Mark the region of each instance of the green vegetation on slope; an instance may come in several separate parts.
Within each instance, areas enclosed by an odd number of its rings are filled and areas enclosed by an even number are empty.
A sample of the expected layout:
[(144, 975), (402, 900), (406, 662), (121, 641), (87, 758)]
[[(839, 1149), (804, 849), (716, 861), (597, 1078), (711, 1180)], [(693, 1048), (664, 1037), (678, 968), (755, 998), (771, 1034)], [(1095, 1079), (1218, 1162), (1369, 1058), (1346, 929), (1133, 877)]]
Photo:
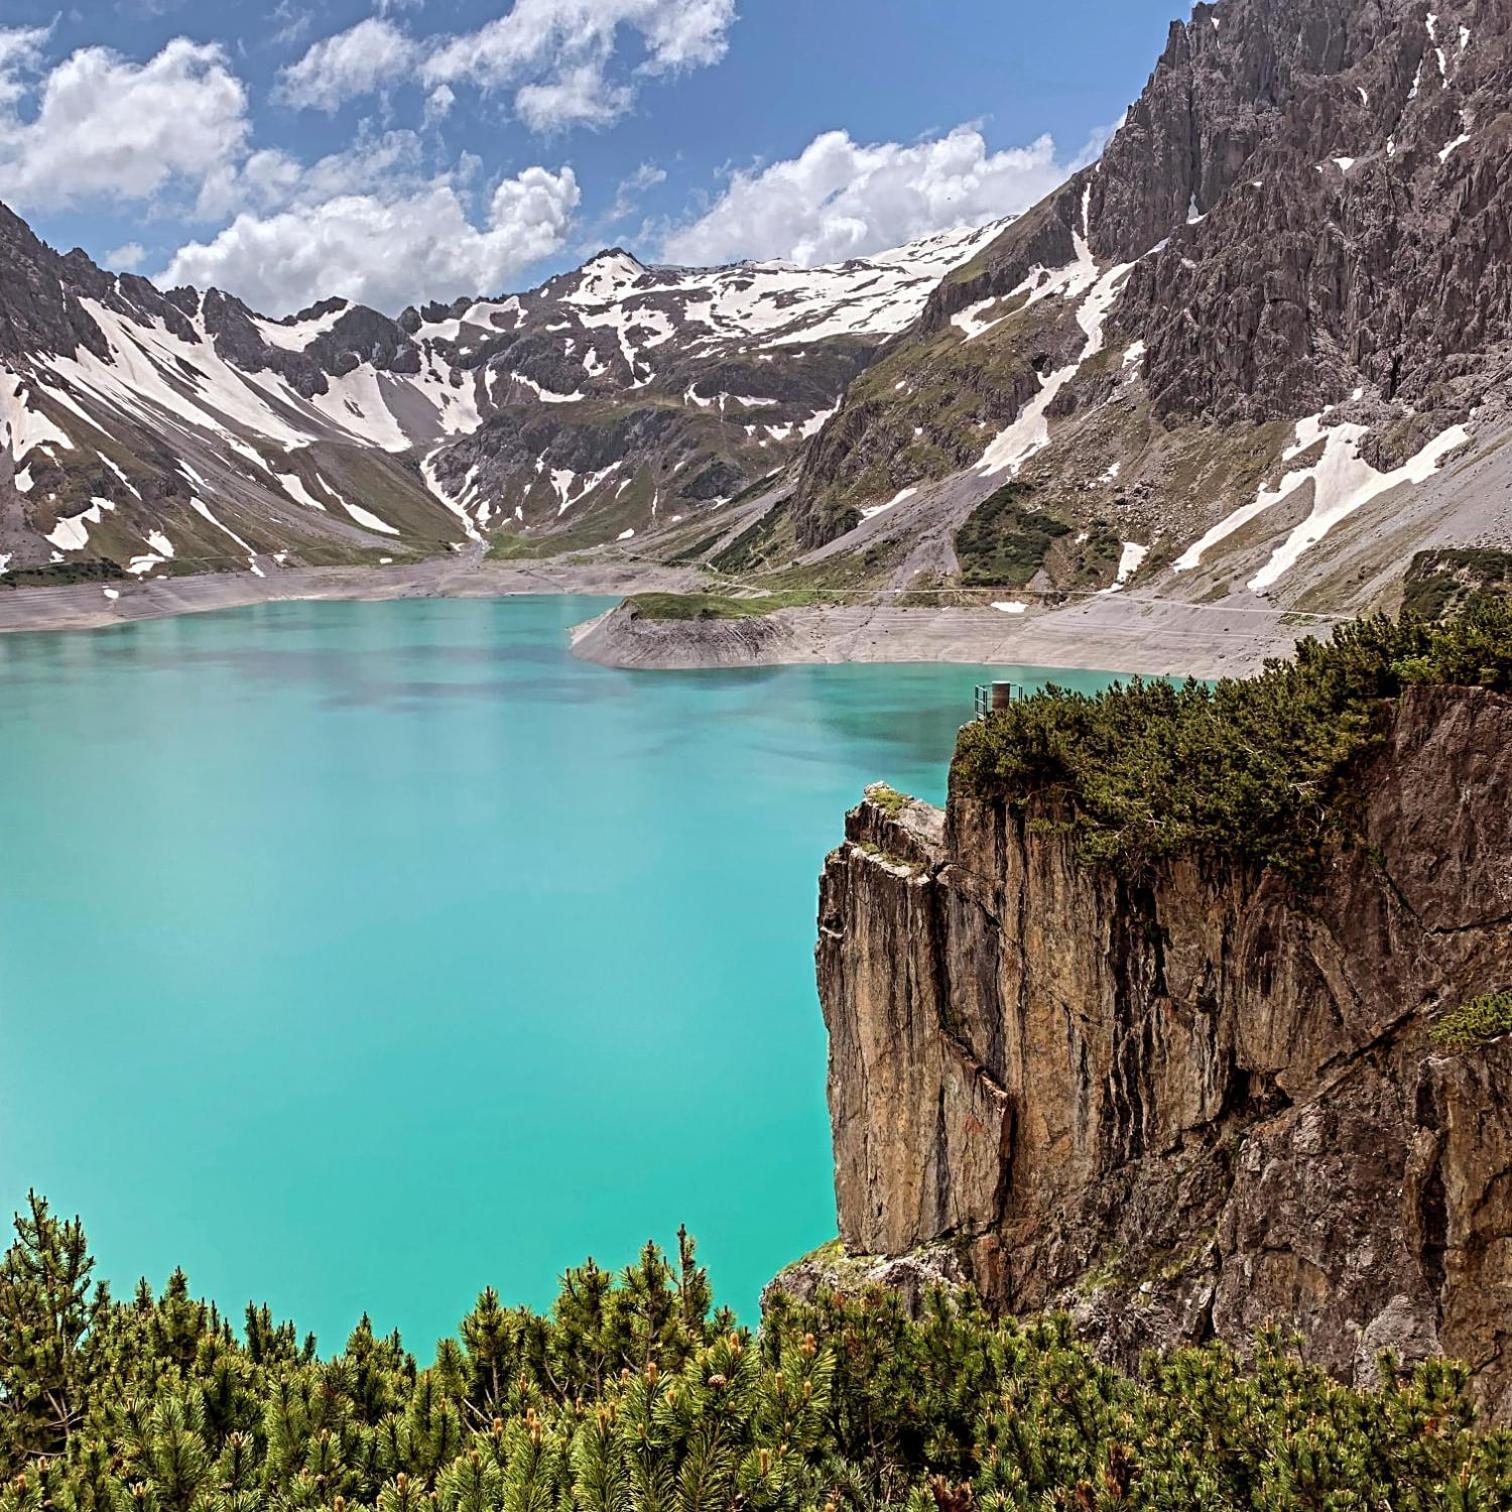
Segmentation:
[(1512, 1033), (1512, 991), (1498, 991), (1484, 994), (1444, 1013), (1433, 1026), (1432, 1037), (1436, 1042), (1448, 1048), (1464, 1050), (1491, 1043)]
[(709, 564), (718, 572), (733, 575), (763, 570), (794, 551), (794, 543), (791, 525), (791, 496), (782, 499), (734, 538), (730, 545), (713, 557)]
[(695, 536), (687, 546), (679, 546), (675, 553), (667, 556), (663, 560), (665, 565), (672, 566), (687, 565), (698, 561), (719, 544), (726, 534), (727, 526), (723, 526), (708, 535)]
[(1330, 642), (1302, 641), (1292, 661), (1273, 661), (1257, 677), (1178, 687), (1139, 680), (1092, 697), (1049, 689), (963, 730), (953, 772), (964, 790), (1024, 807), (1034, 798), (1063, 813), (1081, 837), (1085, 856), (1132, 874), (1181, 850), (1204, 850), (1280, 867), (1300, 879), (1310, 873), (1324, 845), (1347, 829), (1351, 766), (1383, 736), (1390, 701), (1414, 683), (1472, 685), (1512, 692), (1512, 602), (1478, 596), (1459, 618), (1439, 627), (1407, 614), (1395, 621), (1380, 616), (1338, 628)]
[[(949, 325), (930, 333), (916, 331), (904, 337), (854, 380), (846, 392), (841, 421), (813, 444), (795, 506), (800, 541), (811, 546), (833, 538), (859, 523), (859, 505), (885, 502), (902, 486), (942, 478), (979, 460), (988, 439), (1009, 424), (1041, 387), (1036, 365), (1049, 353), (1063, 353), (1067, 341), (1085, 343), (1063, 303), (1046, 299), (1024, 309), (1021, 298), (1017, 306), (1002, 305), (1003, 320), (975, 341), (965, 342), (959, 329)], [(855, 444), (863, 433), (867, 444)]]
[(618, 1277), (589, 1264), (568, 1272), (549, 1316), (505, 1306), (488, 1290), (427, 1367), (364, 1319), (331, 1358), (263, 1308), (249, 1307), (242, 1330), (192, 1295), (181, 1271), (157, 1295), (144, 1283), (123, 1303), (95, 1286), (83, 1228), (59, 1221), (34, 1197), (0, 1266), (0, 1512), (800, 1512), (897, 1508), (904, 1512), (1053, 1512), (1057, 1509), (1243, 1509), (1493, 1509), (1512, 1499), (1512, 1434), (1478, 1429), (1463, 1366), (1433, 1360), (1407, 1373), (1383, 1355), (1379, 1390), (1347, 1390), (1301, 1360), (1298, 1341), (1262, 1332), (1249, 1365), (1218, 1345), (1180, 1352), (1127, 1379), (1100, 1364), (1062, 1319), (993, 1323), (971, 1298), (935, 1294), (912, 1323), (894, 1294), (823, 1295), (813, 1306), (774, 1297), (756, 1335), (712, 1307), (709, 1284), (684, 1237), (674, 1264), (651, 1246)]
[(111, 582), (121, 580), (125, 575), (120, 565), (109, 559), (69, 561), (17, 568), (0, 575), (0, 589), (11, 587), (50, 587), (92, 582)]
[(1020, 588), (1028, 584), (1041, 567), (1053, 543), (1071, 533), (1071, 526), (1052, 516), (1030, 508), (1023, 502), (1032, 491), (1013, 481), (999, 489), (973, 511), (957, 533), (955, 543), (962, 583), (968, 586)]
[(1444, 548), (1419, 552), (1413, 558), (1405, 578), (1404, 611), (1435, 622), (1460, 607), (1470, 595), (1482, 592), (1512, 594), (1512, 552), (1488, 548)]
[(487, 560), (500, 561), (546, 559), (560, 555), (567, 549), (560, 537), (544, 536), (530, 537), (512, 530), (502, 530), (489, 536), (486, 554)]
[(1119, 537), (1101, 520), (1094, 520), (1074, 535), (1072, 526), (1050, 511), (1032, 506), (1035, 489), (1017, 481), (1005, 485), (976, 507), (954, 537), (962, 584), (967, 587), (1022, 589), (1044, 569), (1053, 588), (1098, 587), (1113, 582), (1123, 549)]

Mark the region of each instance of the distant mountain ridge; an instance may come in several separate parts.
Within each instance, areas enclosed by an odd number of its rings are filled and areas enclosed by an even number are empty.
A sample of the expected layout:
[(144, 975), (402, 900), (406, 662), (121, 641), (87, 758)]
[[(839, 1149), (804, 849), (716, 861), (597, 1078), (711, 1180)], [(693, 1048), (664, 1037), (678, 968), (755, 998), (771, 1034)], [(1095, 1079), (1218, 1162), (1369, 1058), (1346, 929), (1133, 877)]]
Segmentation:
[(784, 590), (1039, 614), (1073, 603), (1124, 617), (1103, 595), (1279, 620), (1398, 606), (1420, 567), (1455, 551), (1512, 551), (1512, 179), (1512, 15), (1496, 0), (1203, 0), (1171, 31), (1148, 84), (1099, 159), (1018, 218), (820, 270), (759, 262), (721, 269), (648, 268), (617, 248), (527, 293), (407, 310), (397, 320), (338, 300), (271, 322), (220, 292), (168, 292), (44, 248), (14, 216), (0, 217), (0, 399), (9, 429), (0, 451), (0, 568), (68, 572), (93, 562), (138, 575), (412, 558), (456, 549), (525, 558), (591, 549)]
[(287, 563), (364, 562), (453, 550), (502, 529), (523, 549), (631, 537), (662, 519), (709, 510), (786, 465), (882, 342), (909, 326), (942, 276), (989, 241), (998, 227), (944, 233), (892, 252), (812, 271), (768, 262), (718, 269), (649, 268), (615, 248), (525, 294), (406, 310), (398, 319), (334, 298), (284, 320), (268, 320), (223, 291), (160, 290), (142, 277), (106, 274), (81, 252), (55, 254), (16, 215), (0, 210), (0, 570), (52, 569), (105, 559), (135, 576), (198, 570), (274, 571)]

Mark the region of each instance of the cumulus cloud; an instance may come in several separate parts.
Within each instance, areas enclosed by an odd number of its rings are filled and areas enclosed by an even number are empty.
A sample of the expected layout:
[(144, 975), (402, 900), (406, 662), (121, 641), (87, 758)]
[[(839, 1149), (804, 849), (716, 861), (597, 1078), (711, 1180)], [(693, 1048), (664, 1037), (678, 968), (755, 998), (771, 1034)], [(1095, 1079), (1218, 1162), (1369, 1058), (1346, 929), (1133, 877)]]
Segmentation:
[[(249, 131), (246, 93), (220, 47), (175, 39), (147, 62), (137, 63), (100, 46), (80, 49), (47, 72), (40, 70), (40, 47), (46, 33), (0, 30), (0, 194), (19, 206), (57, 209), (92, 199), (151, 199), (175, 185), (196, 186), (242, 156)], [(37, 103), (29, 119), (23, 119), (19, 106), (35, 94)]]
[(243, 212), (211, 241), (183, 246), (157, 281), (165, 286), (183, 283), (227, 288), (267, 314), (284, 314), (334, 294), (390, 311), (420, 300), (499, 291), (523, 270), (562, 246), (581, 193), (571, 168), (532, 167), (496, 186), (481, 222), (475, 221), (457, 184), (440, 180), (392, 193), (379, 189), (304, 200), (273, 213)]
[[(511, 90), (515, 114), (529, 129), (546, 132), (573, 126), (602, 127), (620, 118), (633, 106), (640, 79), (716, 63), (726, 54), (729, 30), (736, 18), (734, 0), (515, 0), (507, 12), (469, 33), (421, 41), (389, 19), (392, 5), (346, 31), (316, 43), (281, 76), (281, 94), (288, 103), (330, 110), (411, 77), (418, 66), (421, 81), (432, 90), (468, 82), (487, 90)], [(639, 60), (631, 64), (620, 56), (627, 39)]]
[(1054, 141), (1046, 135), (1025, 147), (990, 152), (980, 130), (964, 125), (941, 137), (913, 144), (857, 144), (844, 130), (820, 134), (796, 158), (733, 174), (723, 193), (701, 216), (665, 234), (662, 255), (677, 263), (712, 264), (747, 258), (781, 258), (805, 265), (834, 262), (892, 247), (951, 226), (982, 223), (1027, 209), (1066, 178), (1069, 166), (1058, 161)]
[(645, 66), (648, 71), (656, 72), (711, 65), (720, 61), (726, 55), (728, 32), (735, 19), (734, 0), (676, 0), (676, 3), (643, 6), (644, 19), (637, 21), (650, 52)]
[[(424, 144), (418, 132), (399, 130), (378, 133), (365, 124), (348, 147), (307, 164), (281, 149), (259, 149), (206, 179), (197, 208), (202, 219), (217, 220), (241, 211), (267, 211), (314, 205), (327, 198), (370, 192), (407, 193), (427, 184), (434, 177), (423, 172)], [(472, 176), (476, 161), (464, 158), (465, 168), (444, 176), (448, 181), (461, 182)]]
[(514, 98), (515, 114), (533, 131), (548, 132), (571, 126), (603, 127), (612, 124), (625, 114), (633, 103), (634, 91), (629, 85), (611, 83), (605, 75), (603, 60), (594, 59), (561, 69), (548, 80), (526, 84), (518, 89)]
[(107, 267), (122, 272), (131, 272), (140, 268), (146, 258), (146, 251), (140, 243), (132, 241), (116, 248), (107, 254), (104, 261)]
[(42, 63), (42, 49), (49, 35), (48, 28), (0, 28), (0, 111), (12, 109), (27, 91), (26, 76), (37, 71)]
[[(581, 194), (572, 168), (531, 167), (500, 183), (480, 202), (474, 189), (482, 164), (467, 153), (439, 173), (420, 132), (359, 130), (350, 147), (309, 163), (279, 149), (252, 147), (245, 88), (220, 47), (176, 39), (147, 61), (132, 61), (100, 46), (83, 49), (52, 65), (46, 58), (47, 29), (0, 27), (0, 195), (24, 209), (54, 210), (101, 199), (146, 202), (156, 211), (187, 212), (224, 226), (217, 235), (181, 246), (160, 280), (222, 286), (277, 314), (335, 293), (391, 310), (411, 301), (496, 290), (563, 245)], [(345, 92), (365, 88), (407, 59), (413, 72), (413, 42), (380, 15), (312, 49), (281, 81), (289, 100), (329, 110)], [(133, 239), (108, 254), (109, 266), (132, 271), (145, 262), (144, 248)], [(440, 119), (453, 101), (451, 85), (430, 85), (428, 120)]]
[(345, 31), (315, 43), (298, 61), (281, 71), (278, 89), (279, 98), (296, 107), (335, 111), (346, 100), (368, 94), (411, 72), (420, 49), (398, 26), (383, 17), (370, 17)]

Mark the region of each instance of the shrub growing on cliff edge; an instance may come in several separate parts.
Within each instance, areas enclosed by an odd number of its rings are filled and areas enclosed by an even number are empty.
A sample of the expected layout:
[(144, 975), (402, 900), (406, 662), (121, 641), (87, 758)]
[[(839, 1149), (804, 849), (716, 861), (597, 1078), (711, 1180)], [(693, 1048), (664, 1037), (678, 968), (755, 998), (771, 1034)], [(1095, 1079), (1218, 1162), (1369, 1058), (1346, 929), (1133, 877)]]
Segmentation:
[(911, 796), (900, 793), (887, 784), (879, 782), (866, 787), (866, 798), (880, 808), (891, 818), (896, 818), (916, 801)]
[(1311, 874), (1326, 843), (1347, 828), (1351, 768), (1386, 732), (1387, 703), (1413, 684), (1471, 685), (1512, 692), (1512, 602), (1481, 596), (1441, 627), (1412, 616), (1375, 617), (1339, 627), (1329, 641), (1303, 640), (1291, 661), (1274, 660), (1252, 678), (1180, 686), (1137, 680), (1093, 696), (1048, 689), (963, 730), (956, 752), (954, 778), (966, 791), (1021, 807), (1040, 797), (1079, 834), (1086, 857), (1132, 875), (1179, 851), (1210, 851), (1280, 868), (1300, 879)]
[(1464, 1367), (1434, 1360), (1407, 1374), (1385, 1360), (1378, 1391), (1347, 1389), (1303, 1361), (1296, 1341), (1262, 1332), (1250, 1362), (1217, 1345), (1149, 1361), (1135, 1380), (1102, 1366), (1062, 1318), (993, 1322), (970, 1296), (933, 1295), (915, 1322), (890, 1292), (822, 1297), (811, 1305), (776, 1296), (756, 1336), (712, 1308), (708, 1284), (684, 1235), (674, 1263), (651, 1246), (618, 1277), (590, 1264), (568, 1273), (548, 1317), (505, 1306), (488, 1290), (427, 1368), (364, 1319), (333, 1358), (252, 1306), (240, 1332), (175, 1274), (160, 1295), (143, 1282), (128, 1302), (81, 1294), (82, 1232), (35, 1204), (0, 1267), (0, 1512), (761, 1512), (1111, 1509), (1461, 1509), (1506, 1507), (1512, 1497), (1512, 1436), (1477, 1428)]

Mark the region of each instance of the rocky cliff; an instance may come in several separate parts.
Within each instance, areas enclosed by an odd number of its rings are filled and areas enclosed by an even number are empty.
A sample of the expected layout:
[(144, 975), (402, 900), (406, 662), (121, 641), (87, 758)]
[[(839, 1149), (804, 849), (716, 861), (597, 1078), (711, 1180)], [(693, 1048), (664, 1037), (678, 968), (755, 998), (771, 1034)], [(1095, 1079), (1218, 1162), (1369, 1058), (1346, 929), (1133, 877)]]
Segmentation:
[(1471, 1362), (1481, 1397), (1504, 1419), (1512, 1402), (1512, 1042), (1448, 1050), (1430, 1032), (1438, 1013), (1512, 982), (1512, 697), (1482, 689), (1416, 688), (1396, 704), (1388, 735), (1358, 774), (1357, 842), (1332, 847), (1317, 887), (1302, 892), (1271, 870), (1204, 857), (1164, 861), (1137, 884), (1087, 863), (1044, 805), (1022, 810), (954, 788), (946, 812), (881, 792), (856, 809), (822, 876), (818, 976), (831, 1047), (829, 1080), (841, 1239), (852, 1254), (896, 1257), (931, 1248), (1005, 1310), (1067, 1309), (1112, 1358), (1128, 1365), (1144, 1348), (1217, 1337), (1241, 1346), (1269, 1318), (1301, 1328), (1314, 1355), (1342, 1376), (1371, 1381), (1376, 1351), (1389, 1346), (1411, 1359), (1441, 1349)]

